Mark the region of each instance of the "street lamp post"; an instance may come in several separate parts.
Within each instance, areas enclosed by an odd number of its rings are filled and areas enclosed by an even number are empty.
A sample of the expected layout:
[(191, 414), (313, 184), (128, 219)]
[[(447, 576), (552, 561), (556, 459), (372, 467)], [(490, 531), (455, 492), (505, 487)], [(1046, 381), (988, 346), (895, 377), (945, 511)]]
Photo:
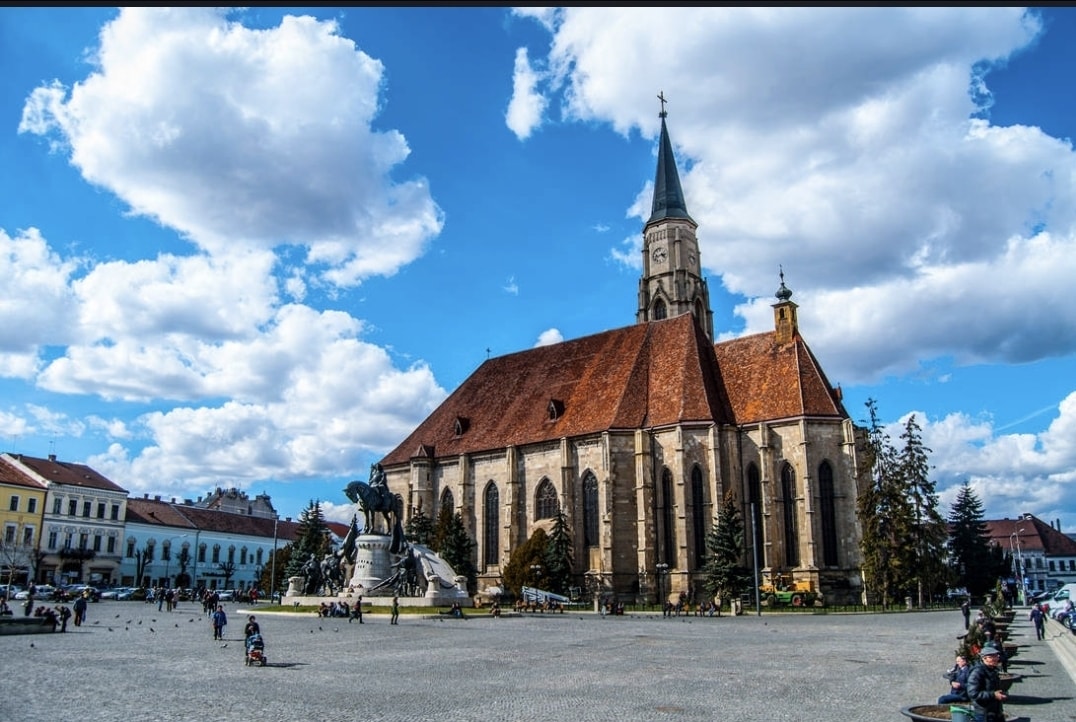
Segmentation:
[(275, 573), (277, 565), (276, 552), (277, 554), (277, 541), (278, 537), (277, 533), (278, 529), (279, 514), (274, 515), (274, 527), (273, 550), (271, 561), (271, 584), (269, 592), (270, 594), (270, 604), (274, 603), (275, 599)]
[(1022, 527), (1010, 534), (1010, 553), (1013, 554), (1013, 540), (1015, 537), (1015, 555), (1018, 603), (1022, 606), (1026, 604), (1026, 593), (1020, 542), (1020, 535), (1024, 530)]

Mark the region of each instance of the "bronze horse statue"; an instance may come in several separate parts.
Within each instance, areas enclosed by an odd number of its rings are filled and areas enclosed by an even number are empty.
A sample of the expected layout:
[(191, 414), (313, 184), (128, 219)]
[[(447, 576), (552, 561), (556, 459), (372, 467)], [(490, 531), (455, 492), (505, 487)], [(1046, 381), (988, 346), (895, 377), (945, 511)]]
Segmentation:
[(351, 502), (357, 504), (364, 515), (364, 526), (361, 534), (375, 534), (375, 515), (381, 512), (392, 536), (391, 552), (398, 553), (403, 549), (404, 543), (401, 519), (403, 512), (403, 498), (398, 494), (392, 494), (385, 483), (384, 473), (378, 463), (371, 468), (371, 485), (361, 481), (352, 481), (344, 488), (344, 493)]

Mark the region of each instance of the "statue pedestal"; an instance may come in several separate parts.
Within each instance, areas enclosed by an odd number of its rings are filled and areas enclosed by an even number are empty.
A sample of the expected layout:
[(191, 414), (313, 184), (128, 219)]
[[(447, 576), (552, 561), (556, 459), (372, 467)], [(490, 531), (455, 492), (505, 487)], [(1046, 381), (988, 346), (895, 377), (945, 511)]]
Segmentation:
[[(370, 590), (393, 574), (392, 568), (393, 556), (389, 551), (391, 537), (387, 535), (373, 534), (363, 534), (356, 538), (355, 566), (353, 576), (346, 586)], [(384, 590), (374, 595), (392, 596), (392, 590)]]

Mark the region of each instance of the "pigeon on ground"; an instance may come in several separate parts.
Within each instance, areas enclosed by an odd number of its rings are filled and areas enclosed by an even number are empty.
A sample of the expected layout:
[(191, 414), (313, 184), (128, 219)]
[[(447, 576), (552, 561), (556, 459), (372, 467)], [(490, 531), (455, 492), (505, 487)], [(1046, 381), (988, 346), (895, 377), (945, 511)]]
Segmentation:
[(113, 632), (114, 631), (112, 627), (108, 627), (108, 631), (111, 632)]
[(155, 633), (155, 628), (154, 630), (151, 626), (149, 629), (149, 631)]

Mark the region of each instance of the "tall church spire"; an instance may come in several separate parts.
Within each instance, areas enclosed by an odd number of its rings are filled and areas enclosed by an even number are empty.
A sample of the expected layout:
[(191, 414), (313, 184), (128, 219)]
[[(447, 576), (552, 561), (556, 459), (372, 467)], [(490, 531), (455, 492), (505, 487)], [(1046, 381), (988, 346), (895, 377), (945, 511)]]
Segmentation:
[(662, 93), (658, 94), (662, 107), (659, 116), (661, 120), (661, 128), (651, 216), (647, 222), (648, 224), (667, 218), (680, 218), (692, 220), (688, 213), (666, 124), (665, 100)]
[(693, 314), (706, 336), (713, 340), (713, 323), (707, 285), (701, 274), (701, 260), (696, 234), (697, 224), (688, 214), (666, 123), (665, 97), (659, 92), (661, 128), (651, 216), (644, 225), (643, 274), (640, 280), (636, 319), (639, 324), (689, 313)]

